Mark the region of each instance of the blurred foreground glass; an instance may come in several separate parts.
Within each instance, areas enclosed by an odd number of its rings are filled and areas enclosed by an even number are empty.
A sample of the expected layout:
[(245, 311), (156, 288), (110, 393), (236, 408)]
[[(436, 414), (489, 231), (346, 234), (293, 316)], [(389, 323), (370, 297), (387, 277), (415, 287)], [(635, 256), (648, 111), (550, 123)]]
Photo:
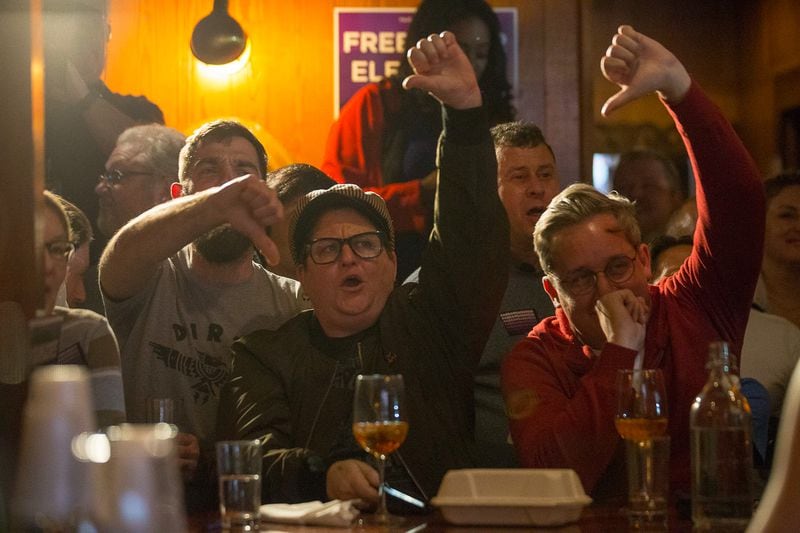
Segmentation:
[(665, 523), (667, 518), (669, 457), (670, 439), (666, 436), (667, 424), (667, 405), (663, 375), (660, 369), (647, 370), (619, 370), (617, 377), (617, 412), (615, 423), (618, 433), (625, 439), (628, 480), (628, 515), (632, 525), (639, 526), (651, 523)]
[(404, 384), (402, 375), (373, 375), (357, 375), (353, 409), (353, 433), (360, 446), (379, 461), (379, 505), (373, 517), (372, 523), (384, 525), (399, 525), (403, 522), (402, 518), (390, 515), (386, 509), (385, 476), (386, 457), (399, 448), (406, 438), (408, 429), (404, 408)]
[(222, 528), (227, 530), (244, 531), (259, 531), (259, 510), (261, 503), (261, 483), (262, 449), (260, 440), (245, 440), (243, 441), (221, 441), (216, 443), (217, 463), (219, 479), (219, 497)]
[[(187, 531), (182, 483), (177, 463), (174, 438), (176, 434), (175, 427), (160, 422), (159, 424), (125, 424), (109, 427), (107, 431), (110, 453), (107, 461), (100, 468), (103, 490), (96, 493), (96, 507), (102, 511), (100, 524), (106, 526), (104, 530), (124, 532), (155, 531)], [(86, 455), (91, 460), (102, 462), (102, 457), (92, 458), (93, 450), (88, 447)]]
[(13, 530), (74, 530), (81, 524), (91, 519), (94, 482), (89, 466), (75, 458), (71, 451), (71, 443), (78, 434), (95, 430), (96, 422), (91, 400), (89, 373), (85, 367), (72, 365), (51, 365), (36, 368), (31, 375), (29, 393), (24, 409), (19, 461), (11, 509)]

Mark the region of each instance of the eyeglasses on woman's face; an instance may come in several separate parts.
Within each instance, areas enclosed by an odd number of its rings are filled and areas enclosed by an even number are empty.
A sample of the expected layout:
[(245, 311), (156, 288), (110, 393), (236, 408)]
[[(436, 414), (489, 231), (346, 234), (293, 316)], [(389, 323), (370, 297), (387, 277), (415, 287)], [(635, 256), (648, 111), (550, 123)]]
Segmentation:
[(383, 249), (383, 233), (379, 231), (372, 231), (353, 235), (347, 238), (330, 238), (326, 237), (313, 240), (305, 247), (307, 256), (310, 256), (314, 263), (320, 265), (329, 264), (335, 262), (341, 254), (344, 245), (347, 244), (355, 255), (363, 259), (371, 259), (379, 256)]

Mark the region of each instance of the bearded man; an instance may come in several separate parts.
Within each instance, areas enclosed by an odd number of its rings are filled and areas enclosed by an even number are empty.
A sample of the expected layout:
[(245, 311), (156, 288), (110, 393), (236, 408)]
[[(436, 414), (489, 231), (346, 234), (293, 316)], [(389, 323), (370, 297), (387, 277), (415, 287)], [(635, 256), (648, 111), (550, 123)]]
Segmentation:
[[(120, 343), (127, 413), (129, 422), (147, 422), (147, 398), (173, 398), (179, 405), (177, 416), (179, 459), (185, 480), (194, 478), (199, 452), (212, 458), (220, 387), (226, 382), (230, 364), (230, 346), (236, 338), (259, 329), (276, 328), (306, 307), (297, 282), (271, 273), (253, 261), (253, 245), (257, 246), (272, 265), (278, 261), (277, 247), (266, 234), (266, 227), (282, 219), (283, 208), (275, 192), (265, 184), (267, 156), (260, 141), (243, 125), (230, 121), (214, 121), (201, 126), (186, 142), (179, 156), (179, 180), (171, 189), (173, 200), (159, 205), (131, 220), (112, 238), (100, 262), (100, 284), (107, 315)], [(191, 499), (191, 490), (187, 487), (187, 499)]]

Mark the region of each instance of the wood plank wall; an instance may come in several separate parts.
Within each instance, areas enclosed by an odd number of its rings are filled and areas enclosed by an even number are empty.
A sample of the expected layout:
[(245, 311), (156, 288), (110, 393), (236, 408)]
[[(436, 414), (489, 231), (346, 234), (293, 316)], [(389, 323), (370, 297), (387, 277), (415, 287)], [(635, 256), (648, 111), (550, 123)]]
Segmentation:
[[(212, 1), (111, 0), (109, 14), (112, 30), (105, 80), (115, 92), (146, 95), (163, 109), (167, 123), (188, 134), (204, 121), (221, 116), (235, 116), (254, 128), (270, 153), (274, 166), (295, 162), (321, 163), (326, 136), (333, 117), (333, 8), (349, 6), (416, 6), (417, 0), (316, 0), (312, 2), (285, 0), (232, 0), (228, 10), (243, 26), (251, 38), (252, 53), (250, 63), (228, 83), (214, 85), (204, 80), (197, 72), (188, 46), (194, 24), (211, 10)], [(520, 50), (520, 84), (515, 104), (520, 117), (540, 124), (556, 150), (563, 175), (571, 181), (580, 177), (579, 64), (579, 0), (490, 0), (491, 5), (517, 7), (519, 16)]]
[(795, 0), (763, 0), (745, 4), (743, 19), (752, 23), (742, 24), (740, 38), (742, 49), (742, 71), (747, 74), (742, 76), (741, 115), (741, 135), (766, 178), (781, 170), (778, 142), (778, 118), (783, 111), (800, 107), (800, 40), (797, 35), (800, 28), (800, 3)]
[(41, 193), (43, 185), (43, 129), (44, 125), (41, 35), (41, 9), (39, 0), (9, 0), (0, 7), (0, 62), (4, 70), (0, 86), (0, 101), (2, 105), (2, 127), (0, 131), (0, 230), (0, 302), (11, 301), (19, 303), (28, 318), (32, 317), (42, 295), (40, 261), (36, 251), (35, 211), (41, 207)]
[(800, 106), (800, 40), (797, 35), (800, 24), (800, 3), (795, 0), (680, 0), (649, 2), (637, 0), (591, 0), (584, 3), (584, 48), (583, 73), (591, 111), (584, 115), (587, 124), (583, 155), (587, 157), (598, 142), (598, 128), (607, 125), (633, 126), (650, 123), (658, 127), (671, 127), (671, 121), (655, 97), (644, 99), (618, 112), (609, 119), (600, 117), (599, 110), (604, 101), (615, 89), (602, 78), (596, 66), (618, 24), (625, 22), (662, 42), (675, 53), (733, 123), (766, 178), (779, 169), (778, 152), (777, 117), (787, 109)]

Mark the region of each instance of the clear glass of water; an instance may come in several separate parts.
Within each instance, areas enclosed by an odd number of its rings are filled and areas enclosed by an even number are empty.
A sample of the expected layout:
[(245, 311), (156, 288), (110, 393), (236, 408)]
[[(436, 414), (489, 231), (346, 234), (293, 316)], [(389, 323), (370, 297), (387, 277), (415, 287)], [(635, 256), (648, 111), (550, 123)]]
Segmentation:
[(180, 401), (170, 398), (148, 398), (146, 401), (146, 422), (152, 424), (159, 423), (176, 424), (177, 411)]
[(222, 528), (227, 530), (246, 531), (259, 531), (259, 508), (261, 504), (261, 477), (262, 457), (261, 442), (257, 440), (244, 440), (242, 441), (221, 441), (216, 443), (217, 463), (219, 479), (219, 493)]

